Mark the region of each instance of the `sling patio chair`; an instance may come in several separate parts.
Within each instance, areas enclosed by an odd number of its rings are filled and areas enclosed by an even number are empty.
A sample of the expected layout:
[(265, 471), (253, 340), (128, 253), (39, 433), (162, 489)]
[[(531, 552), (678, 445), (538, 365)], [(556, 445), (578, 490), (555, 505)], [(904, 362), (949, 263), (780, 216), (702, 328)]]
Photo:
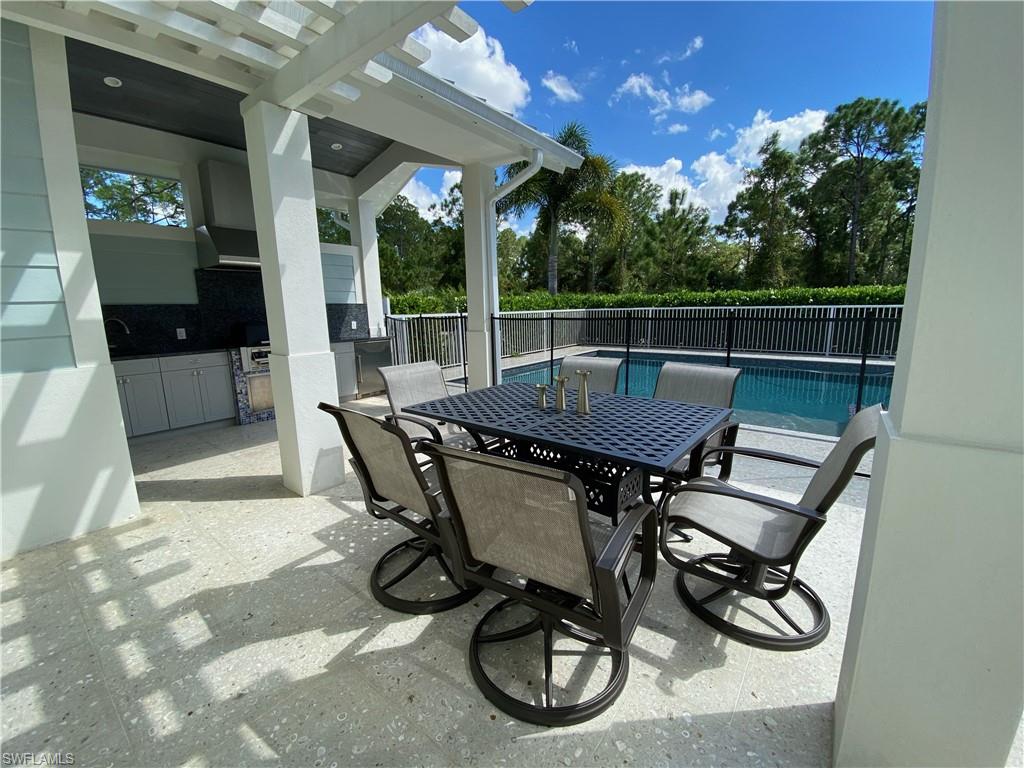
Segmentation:
[[(586, 510), (586, 492), (580, 480), (567, 472), (490, 455), (425, 444), (424, 451), (435, 461), (447, 507), (439, 521), (458, 584), (485, 587), (506, 597), (485, 613), (472, 634), (468, 660), (473, 680), (492, 704), (517, 719), (548, 726), (567, 725), (586, 721), (610, 707), (627, 683), (629, 643), (652, 590), (657, 559), (657, 512), (651, 504), (632, 505), (616, 529), (592, 520)], [(531, 645), (511, 643), (539, 631), (543, 636), (544, 686), (531, 686), (537, 657), (531, 657), (526, 674), (509, 673), (518, 652)], [(554, 652), (555, 633), (583, 644), (588, 651), (578, 664), (570, 665), (564, 649)], [(639, 570), (631, 587), (625, 574), (639, 533)], [(560, 678), (557, 686), (553, 675), (556, 656)], [(484, 648), (494, 663), (485, 662)], [(516, 623), (525, 612), (526, 623)]]
[(385, 419), (401, 427), (412, 440), (428, 439), (459, 448), (484, 450), (485, 446), (468, 432), (455, 425), (442, 422), (437, 422), (403, 413), (403, 407), (447, 397), (452, 393), (439, 365), (433, 360), (414, 363), (381, 367), (379, 371), (382, 377), (392, 413)]
[[(481, 588), (462, 589), (457, 585), (441, 545), (437, 524), (439, 490), (435, 472), (429, 461), (419, 461), (408, 435), (395, 425), (360, 412), (321, 402), (317, 407), (335, 418), (351, 456), (350, 463), (360, 483), (367, 511), (375, 518), (393, 520), (411, 531), (414, 536), (388, 549), (377, 562), (370, 575), (370, 589), (376, 600), (387, 607), (403, 613), (426, 614), (441, 612), (463, 604), (478, 594)], [(418, 575), (413, 586), (417, 597), (400, 596), (394, 592), (414, 574)], [(435, 562), (441, 571), (440, 578), (430, 579), (420, 568), (431, 562)]]
[(576, 374), (576, 370), (589, 370), (591, 374), (588, 379), (588, 392), (616, 393), (620, 369), (622, 365), (622, 358), (585, 355), (571, 355), (562, 359), (559, 370), (561, 376), (569, 376), (568, 386), (575, 389), (579, 389), (579, 378)]
[[(739, 368), (672, 362), (665, 362), (660, 369), (653, 398), (728, 408), (732, 408), (738, 380), (743, 370)], [(707, 456), (710, 448), (720, 445), (734, 445), (740, 424), (730, 420), (717, 428), (706, 440), (703, 455)], [(666, 479), (672, 484), (702, 475), (704, 466), (690, 456), (685, 456), (675, 465)], [(732, 453), (725, 452), (721, 454), (713, 454), (713, 464), (719, 467), (719, 480), (728, 481), (732, 466)]]
[[(870, 477), (856, 470), (862, 458), (874, 445), (882, 406), (874, 406), (856, 413), (824, 461), (820, 462), (765, 450), (722, 445), (709, 449), (708, 453), (723, 452), (816, 469), (801, 499), (796, 504), (742, 490), (715, 478), (699, 478), (665, 493), (659, 503), (661, 518), (660, 544), (663, 558), (678, 570), (675, 581), (678, 594), (687, 607), (715, 630), (749, 645), (772, 650), (801, 650), (816, 645), (826, 638), (830, 627), (829, 612), (820, 597), (794, 573), (802, 553), (826, 522), (826, 514), (853, 476)], [(685, 561), (669, 547), (668, 534), (673, 525), (695, 530), (729, 547), (727, 553), (704, 554)], [(686, 580), (689, 574), (703, 588), (699, 596)], [(787, 608), (780, 603), (786, 597), (792, 597)], [(742, 595), (752, 596), (756, 601), (744, 600)]]

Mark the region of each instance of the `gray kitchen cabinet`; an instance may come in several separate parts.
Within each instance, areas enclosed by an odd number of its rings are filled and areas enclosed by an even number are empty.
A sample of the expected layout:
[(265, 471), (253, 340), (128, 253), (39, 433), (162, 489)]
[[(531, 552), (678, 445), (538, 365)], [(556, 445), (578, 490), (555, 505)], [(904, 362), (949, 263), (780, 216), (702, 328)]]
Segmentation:
[(125, 385), (122, 377), (118, 376), (116, 382), (120, 407), (124, 426), (127, 437), (133, 436), (130, 417), (127, 404), (127, 395), (125, 391)]
[(119, 395), (123, 393), (122, 413), (127, 412), (126, 425), (126, 432), (130, 437), (169, 429), (168, 412), (165, 401), (163, 382), (159, 373), (144, 373), (121, 377), (119, 384)]
[(198, 424), (204, 422), (201, 388), (198, 369), (166, 371), (162, 372), (164, 393), (166, 394), (167, 410), (171, 427), (175, 428)]
[(229, 366), (217, 366), (210, 368), (198, 368), (204, 422), (233, 418), (236, 416), (236, 400), (232, 375)]
[(339, 403), (358, 397), (358, 386), (354, 348), (352, 342), (338, 342), (331, 345), (335, 358), (336, 375), (339, 393)]

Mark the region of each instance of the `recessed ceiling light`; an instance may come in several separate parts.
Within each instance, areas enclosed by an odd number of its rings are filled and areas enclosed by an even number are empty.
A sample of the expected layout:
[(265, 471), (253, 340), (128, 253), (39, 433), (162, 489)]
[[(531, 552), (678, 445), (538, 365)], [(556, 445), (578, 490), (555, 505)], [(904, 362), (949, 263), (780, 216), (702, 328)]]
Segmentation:
[(112, 88), (120, 88), (123, 83), (119, 78), (111, 76), (107, 76), (103, 78), (104, 84)]
[(335, 142), (330, 145), (330, 149), (334, 151), (339, 151), (343, 149), (343, 144)]

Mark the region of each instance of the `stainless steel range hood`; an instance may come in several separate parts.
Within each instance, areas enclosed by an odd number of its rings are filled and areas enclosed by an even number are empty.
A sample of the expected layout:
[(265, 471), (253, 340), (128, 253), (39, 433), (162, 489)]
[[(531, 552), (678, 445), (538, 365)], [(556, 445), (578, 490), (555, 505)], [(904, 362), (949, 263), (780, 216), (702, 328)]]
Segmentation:
[(260, 264), (257, 234), (255, 230), (203, 225), (195, 230), (197, 247), (198, 265), (202, 268), (220, 267), (237, 268), (259, 268)]
[(198, 263), (201, 268), (259, 268), (260, 262), (249, 175), (246, 167), (213, 160), (205, 160), (198, 166), (206, 225), (196, 228)]

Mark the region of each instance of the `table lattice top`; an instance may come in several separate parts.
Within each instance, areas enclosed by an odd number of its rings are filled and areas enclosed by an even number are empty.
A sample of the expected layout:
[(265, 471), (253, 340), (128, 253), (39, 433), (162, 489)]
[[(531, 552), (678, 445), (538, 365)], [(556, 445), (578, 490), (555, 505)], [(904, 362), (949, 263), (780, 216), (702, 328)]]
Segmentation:
[(517, 381), (405, 407), (405, 412), (429, 419), (457, 424), (473, 432), (515, 439), (525, 439), (582, 452), (659, 472), (666, 472), (712, 430), (730, 417), (732, 409), (595, 392), (590, 394), (591, 415), (581, 416), (575, 412), (576, 390), (566, 389), (566, 411), (555, 411), (553, 389), (549, 389), (549, 406), (543, 410), (536, 407), (537, 393), (534, 385)]

